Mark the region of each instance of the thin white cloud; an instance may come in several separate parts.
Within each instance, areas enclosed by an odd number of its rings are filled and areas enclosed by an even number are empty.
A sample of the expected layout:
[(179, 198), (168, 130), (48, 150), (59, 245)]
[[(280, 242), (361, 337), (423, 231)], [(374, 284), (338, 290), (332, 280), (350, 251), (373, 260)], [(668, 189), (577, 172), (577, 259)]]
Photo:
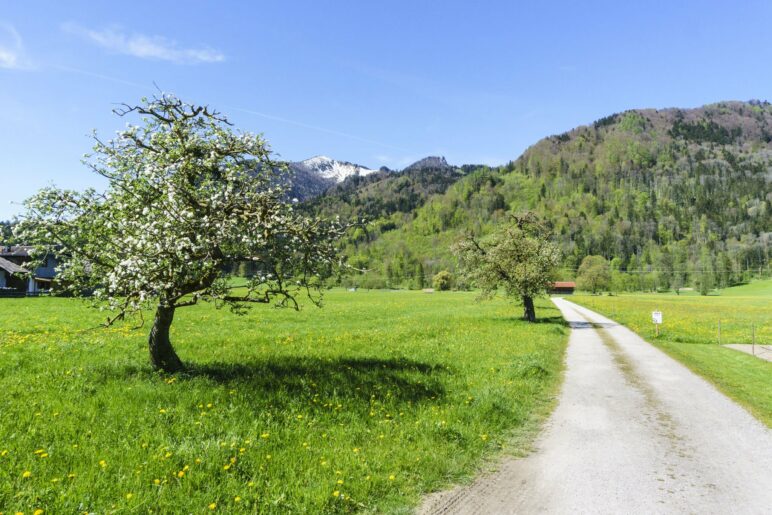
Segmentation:
[(0, 22), (0, 68), (11, 69), (30, 69), (31, 65), (25, 55), (22, 38), (16, 29), (11, 25), (6, 23)]
[(128, 34), (116, 27), (99, 30), (90, 29), (71, 23), (62, 24), (62, 31), (77, 35), (109, 51), (145, 59), (168, 61), (181, 64), (218, 63), (225, 60), (225, 56), (222, 52), (208, 47), (192, 48), (182, 48), (174, 41), (161, 36), (134, 33)]

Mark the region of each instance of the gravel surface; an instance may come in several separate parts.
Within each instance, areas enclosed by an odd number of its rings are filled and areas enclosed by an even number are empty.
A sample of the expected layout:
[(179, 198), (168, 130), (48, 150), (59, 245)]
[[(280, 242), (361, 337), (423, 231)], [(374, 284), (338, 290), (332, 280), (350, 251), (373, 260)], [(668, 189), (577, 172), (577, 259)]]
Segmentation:
[(760, 359), (763, 359), (768, 361), (772, 361), (772, 346), (768, 345), (735, 344), (727, 344), (723, 346), (736, 350), (753, 355)]
[(553, 299), (571, 325), (565, 380), (557, 407), (536, 444), (536, 451), (524, 459), (508, 458), (501, 462), (495, 472), (476, 479), (471, 485), (430, 495), (418, 510), (418, 514), (599, 513), (620, 514), (627, 513), (772, 514), (772, 431), (705, 381), (627, 329), (598, 314), (563, 299)]

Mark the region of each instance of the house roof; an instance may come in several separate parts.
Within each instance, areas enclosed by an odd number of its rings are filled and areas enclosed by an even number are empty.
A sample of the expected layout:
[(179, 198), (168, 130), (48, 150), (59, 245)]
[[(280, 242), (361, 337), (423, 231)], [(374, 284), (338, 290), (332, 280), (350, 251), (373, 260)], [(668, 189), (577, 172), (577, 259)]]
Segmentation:
[(557, 282), (553, 282), (553, 288), (574, 288), (576, 287), (576, 283), (571, 281), (555, 281)]
[(29, 251), (33, 248), (30, 246), (18, 245), (16, 246), (0, 246), (0, 257), (4, 256), (15, 257), (29, 257)]
[(0, 268), (10, 273), (27, 273), (28, 271), (22, 267), (4, 258), (0, 257)]

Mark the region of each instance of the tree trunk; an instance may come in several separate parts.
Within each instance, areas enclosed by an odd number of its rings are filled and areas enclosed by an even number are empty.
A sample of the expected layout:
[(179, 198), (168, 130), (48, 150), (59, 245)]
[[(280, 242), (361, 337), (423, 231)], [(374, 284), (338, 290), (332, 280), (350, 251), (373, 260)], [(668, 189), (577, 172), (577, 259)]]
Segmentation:
[(534, 304), (533, 302), (533, 298), (529, 296), (523, 296), (524, 312), (524, 319), (531, 323), (536, 321)]
[(149, 336), (149, 348), (151, 364), (154, 369), (172, 373), (182, 370), (184, 366), (174, 350), (169, 338), (169, 330), (173, 320), (175, 308), (159, 305), (156, 312), (154, 323)]

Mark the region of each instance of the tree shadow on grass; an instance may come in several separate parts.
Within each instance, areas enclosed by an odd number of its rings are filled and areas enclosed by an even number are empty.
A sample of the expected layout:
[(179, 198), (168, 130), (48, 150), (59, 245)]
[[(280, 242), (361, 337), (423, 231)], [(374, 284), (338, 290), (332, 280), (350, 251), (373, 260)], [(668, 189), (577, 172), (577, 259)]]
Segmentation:
[[(443, 366), (428, 364), (404, 358), (325, 358), (302, 356), (284, 356), (261, 360), (252, 359), (242, 363), (188, 363), (188, 369), (176, 375), (177, 382), (205, 380), (238, 390), (242, 394), (261, 402), (268, 400), (275, 403), (318, 395), (323, 403), (332, 398), (364, 401), (369, 402), (372, 396), (380, 400), (388, 399), (401, 403), (418, 403), (443, 397), (446, 393), (440, 377), (448, 372)], [(130, 365), (118, 368), (112, 367), (102, 369), (102, 379), (126, 379), (132, 376), (155, 374), (147, 368)]]
[[(553, 316), (539, 317), (538, 315), (534, 323), (535, 324), (547, 324), (560, 326), (567, 327), (568, 323), (562, 316), (558, 315), (557, 316)], [(503, 317), (497, 317), (493, 319), (497, 321), (509, 323), (520, 322), (527, 323), (521, 316), (507, 316)]]
[(242, 364), (224, 363), (211, 363), (191, 366), (186, 375), (193, 377), (202, 377), (258, 394), (269, 390), (274, 396), (278, 393), (293, 397), (305, 395), (311, 393), (324, 397), (335, 396), (339, 397), (369, 399), (373, 395), (380, 397), (388, 395), (395, 400), (415, 402), (444, 395), (444, 388), (437, 375), (444, 373), (446, 369), (407, 359), (350, 358), (327, 359), (303, 357), (282, 357), (263, 361), (254, 361)]
[(535, 324), (551, 324), (563, 326), (568, 326), (568, 323), (562, 316), (558, 315), (557, 316), (541, 317), (537, 317)]

